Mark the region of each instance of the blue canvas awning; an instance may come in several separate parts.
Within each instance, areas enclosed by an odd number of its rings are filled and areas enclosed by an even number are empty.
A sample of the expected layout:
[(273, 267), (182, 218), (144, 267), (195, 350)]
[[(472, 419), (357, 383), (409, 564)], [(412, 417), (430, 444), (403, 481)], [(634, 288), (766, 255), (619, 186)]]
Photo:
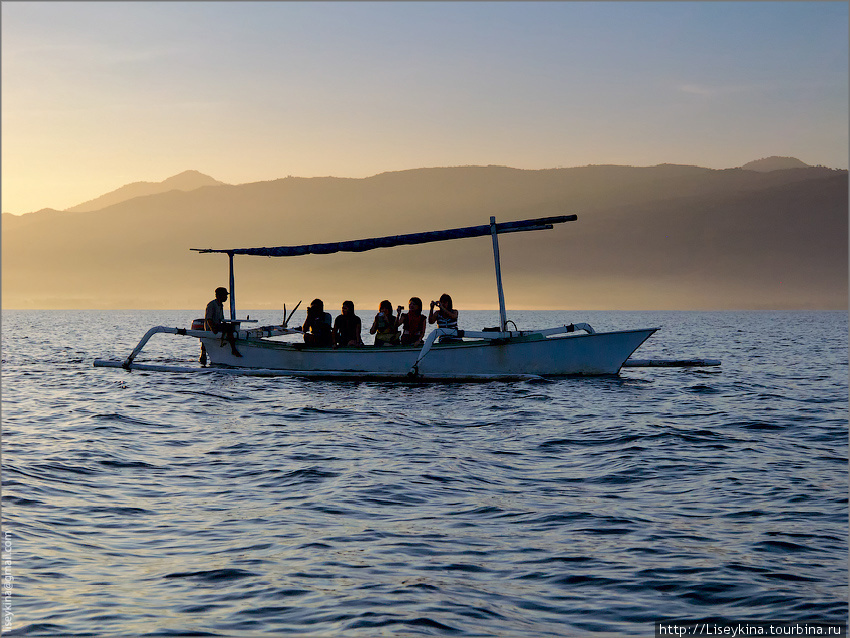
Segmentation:
[[(491, 225), (484, 225), (444, 230), (330, 243), (290, 246), (224, 249), (190, 249), (202, 253), (225, 253), (229, 255), (246, 255), (275, 257), (296, 256), (310, 254), (328, 254), (338, 252), (361, 252), (381, 248), (405, 245), (412, 245), (456, 239), (492, 235)], [(500, 234), (514, 232), (551, 229), (552, 225), (577, 220), (577, 215), (568, 215), (500, 223), (496, 224), (496, 232)]]

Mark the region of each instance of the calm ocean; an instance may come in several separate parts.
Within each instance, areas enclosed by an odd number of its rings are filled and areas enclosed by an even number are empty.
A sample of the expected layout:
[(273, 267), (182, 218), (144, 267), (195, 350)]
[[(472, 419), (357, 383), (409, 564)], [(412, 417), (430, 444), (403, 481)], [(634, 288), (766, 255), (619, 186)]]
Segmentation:
[[(847, 312), (511, 312), (520, 329), (586, 321), (598, 330), (661, 326), (635, 357), (722, 359), (723, 367), (699, 369), (625, 369), (619, 377), (463, 384), (416, 384), (133, 372), (92, 367), (94, 358), (124, 359), (150, 325), (187, 326), (199, 311), (2, 311), (3, 533), (4, 562), (3, 621), (10, 635), (115, 636), (481, 636), (530, 638), (594, 634), (653, 635), (655, 620), (787, 620), (845, 624), (848, 613), (848, 319)], [(181, 365), (197, 359), (197, 341), (159, 334), (138, 360)], [(496, 325), (496, 313), (461, 312), (461, 328)], [(280, 322), (280, 312), (249, 312), (263, 323)]]

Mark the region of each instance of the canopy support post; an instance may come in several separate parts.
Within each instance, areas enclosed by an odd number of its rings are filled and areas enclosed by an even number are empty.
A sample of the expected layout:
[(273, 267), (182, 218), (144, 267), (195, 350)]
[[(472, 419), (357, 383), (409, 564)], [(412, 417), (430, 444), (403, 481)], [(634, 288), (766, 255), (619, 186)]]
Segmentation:
[(495, 217), (491, 215), (490, 220), (490, 227), (493, 245), (496, 281), (497, 285), (500, 313), (500, 326), (501, 332), (506, 332), (506, 313), (501, 274), (499, 249), (498, 240), (498, 234)]
[(236, 319), (235, 294), (234, 286), (235, 288), (234, 265), (234, 252), (228, 252), (229, 262), (229, 275), (230, 309), (230, 320), (233, 321)]

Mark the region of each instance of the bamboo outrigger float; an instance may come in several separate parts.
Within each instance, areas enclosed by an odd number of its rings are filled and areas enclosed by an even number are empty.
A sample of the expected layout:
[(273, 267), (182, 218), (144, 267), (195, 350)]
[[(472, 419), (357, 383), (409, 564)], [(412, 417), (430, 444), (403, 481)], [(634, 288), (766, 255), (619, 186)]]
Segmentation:
[[(618, 373), (632, 354), (657, 328), (599, 332), (583, 322), (539, 330), (509, 330), (501, 278), (498, 234), (553, 229), (553, 225), (576, 220), (576, 214), (500, 223), (491, 216), (489, 225), (333, 243), (265, 248), (227, 249), (191, 249), (201, 253), (224, 253), (229, 257), (230, 320), (235, 326), (236, 346), (242, 357), (234, 357), (226, 340), (210, 331), (158, 326), (148, 331), (125, 361), (95, 360), (94, 366), (158, 371), (193, 372), (212, 369), (240, 374), (299, 376), (317, 378), (360, 378), (438, 380), (480, 380), (519, 379), (575, 375), (613, 375)], [(429, 333), (422, 346), (353, 347), (333, 349), (271, 339), (285, 335), (302, 334), (300, 329), (289, 328), (287, 315), (281, 325), (245, 328), (241, 325), (255, 322), (237, 318), (233, 260), (235, 255), (278, 257), (341, 252), (361, 252), (374, 249), (482, 236), (492, 236), (501, 325), (495, 329), (478, 331), (437, 329)], [(134, 362), (151, 336), (160, 333), (197, 337), (204, 346), (214, 368), (161, 366)], [(654, 360), (641, 360), (630, 365), (719, 365), (719, 361), (705, 360), (666, 362)], [(435, 343), (442, 334), (460, 339), (447, 343)]]

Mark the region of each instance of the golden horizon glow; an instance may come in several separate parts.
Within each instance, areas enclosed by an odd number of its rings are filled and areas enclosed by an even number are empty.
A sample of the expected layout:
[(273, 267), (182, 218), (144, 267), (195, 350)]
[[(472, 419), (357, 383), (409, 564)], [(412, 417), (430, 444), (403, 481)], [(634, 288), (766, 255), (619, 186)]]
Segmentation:
[(644, 166), (673, 162), (722, 169), (771, 155), (797, 157), (807, 163), (847, 168), (847, 5), (843, 3), (572, 3), (61, 3), (15, 2), (2, 5), (2, 212), (22, 214), (48, 208), (63, 210), (135, 181), (159, 181), (186, 170), (197, 170), (225, 183), (237, 184), (297, 176), (366, 177), (384, 172), (426, 167), (497, 164), (526, 169), (612, 164)]

